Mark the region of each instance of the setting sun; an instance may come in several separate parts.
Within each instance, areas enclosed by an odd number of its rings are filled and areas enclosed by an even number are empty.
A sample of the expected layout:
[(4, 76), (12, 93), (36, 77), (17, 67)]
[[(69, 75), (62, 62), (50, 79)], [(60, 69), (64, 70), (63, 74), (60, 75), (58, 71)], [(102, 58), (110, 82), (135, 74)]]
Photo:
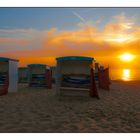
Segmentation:
[(133, 55), (129, 53), (126, 53), (118, 57), (122, 60), (125, 61), (132, 61), (134, 59), (134, 55)]

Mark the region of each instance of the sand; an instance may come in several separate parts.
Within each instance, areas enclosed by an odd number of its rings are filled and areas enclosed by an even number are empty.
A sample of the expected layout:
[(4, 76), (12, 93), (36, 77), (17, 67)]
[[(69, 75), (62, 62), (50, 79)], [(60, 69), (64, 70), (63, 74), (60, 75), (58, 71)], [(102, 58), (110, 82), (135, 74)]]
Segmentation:
[(112, 81), (111, 87), (110, 91), (99, 90), (100, 100), (95, 98), (85, 97), (68, 97), (70, 96), (62, 97), (60, 101), (54, 94), (55, 91), (54, 86), (51, 90), (43, 88), (30, 88), (25, 84), (20, 84), (18, 93), (9, 93), (8, 95), (0, 97), (0, 132), (43, 132), (41, 133), (50, 132), (50, 133), (57, 132), (74, 132), (88, 132), (92, 133), (99, 132), (140, 132), (140, 82), (136, 81), (134, 82), (130, 82)]

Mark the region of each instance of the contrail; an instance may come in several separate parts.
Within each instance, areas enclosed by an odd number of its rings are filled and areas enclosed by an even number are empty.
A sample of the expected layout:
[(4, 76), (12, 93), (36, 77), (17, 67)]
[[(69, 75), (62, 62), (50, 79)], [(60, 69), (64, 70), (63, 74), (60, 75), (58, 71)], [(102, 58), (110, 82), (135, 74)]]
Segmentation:
[(86, 22), (84, 18), (77, 13), (75, 12), (72, 13), (77, 17), (85, 24), (86, 24)]
[(80, 19), (85, 26), (85, 28), (86, 26), (89, 32), (89, 37), (93, 42), (92, 33), (88, 28), (89, 26), (84, 18), (77, 13), (73, 11), (73, 13), (76, 17)]

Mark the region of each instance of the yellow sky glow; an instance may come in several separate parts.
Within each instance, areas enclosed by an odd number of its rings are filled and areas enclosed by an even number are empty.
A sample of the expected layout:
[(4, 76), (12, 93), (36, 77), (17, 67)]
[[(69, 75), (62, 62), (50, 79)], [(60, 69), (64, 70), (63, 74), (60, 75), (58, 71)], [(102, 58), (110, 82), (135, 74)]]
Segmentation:
[(125, 35), (121, 35), (121, 34), (115, 37), (113, 36), (109, 36), (104, 39), (109, 42), (113, 42), (122, 43), (134, 40), (134, 37), (133, 36)]

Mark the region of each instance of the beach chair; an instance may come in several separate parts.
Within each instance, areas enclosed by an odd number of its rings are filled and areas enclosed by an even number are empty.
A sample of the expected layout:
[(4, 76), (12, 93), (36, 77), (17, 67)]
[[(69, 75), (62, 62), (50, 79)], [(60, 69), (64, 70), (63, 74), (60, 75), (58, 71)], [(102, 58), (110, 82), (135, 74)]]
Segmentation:
[[(89, 95), (92, 97), (99, 97), (98, 94), (96, 86), (94, 77), (93, 64), (94, 58), (89, 57), (77, 56), (66, 56), (64, 57), (60, 57), (55, 60), (57, 60), (56, 75), (56, 96), (57, 94), (60, 98), (61, 95), (80, 96), (85, 96)], [(91, 68), (92, 66), (92, 70)]]
[(28, 83), (30, 87), (43, 87), (52, 88), (52, 73), (50, 68), (49, 67), (49, 66), (42, 64), (31, 64), (29, 65), (28, 66), (29, 75), (28, 80), (29, 78)]
[(93, 97), (97, 97), (99, 100), (99, 96), (98, 92), (95, 81), (94, 72), (93, 68), (91, 68), (91, 75), (90, 84), (91, 82), (90, 89), (90, 96)]

